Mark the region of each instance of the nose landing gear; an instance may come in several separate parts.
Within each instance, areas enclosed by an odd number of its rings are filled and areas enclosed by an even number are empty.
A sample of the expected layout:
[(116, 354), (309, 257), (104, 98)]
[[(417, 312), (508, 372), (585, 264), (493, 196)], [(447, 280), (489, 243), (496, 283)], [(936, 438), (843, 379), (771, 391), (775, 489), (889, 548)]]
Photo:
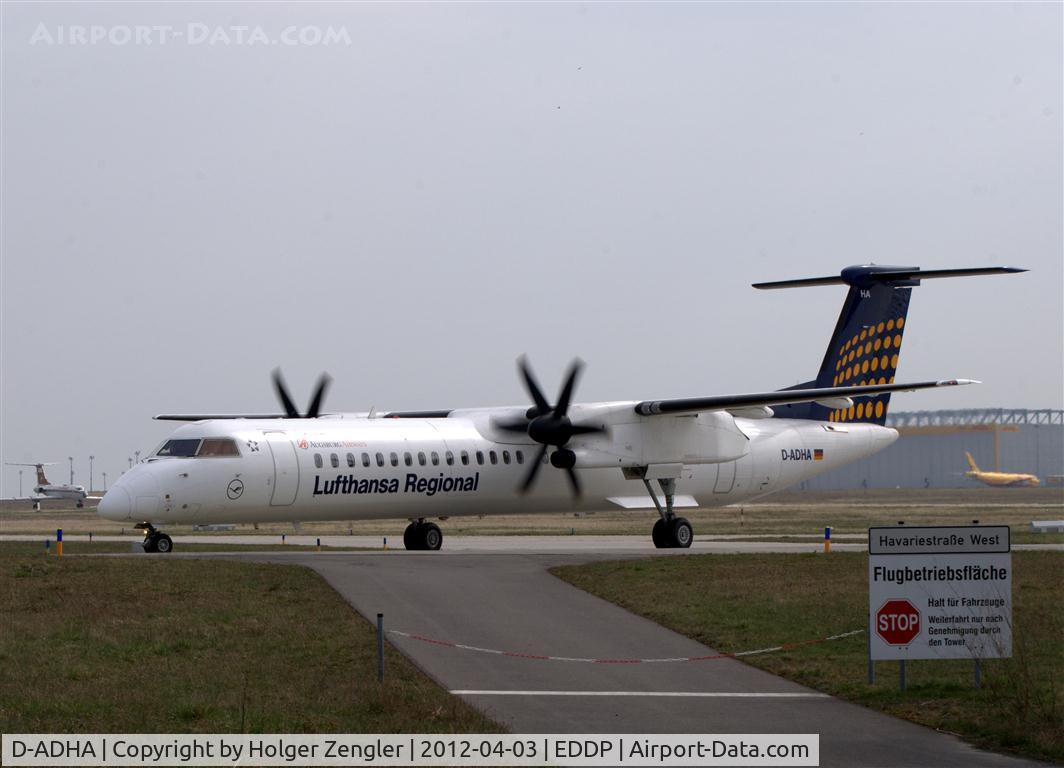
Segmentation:
[(404, 532), (403, 540), (407, 550), (439, 550), (442, 545), (443, 535), (441, 529), (433, 523), (420, 519), (409, 524)]
[(145, 530), (145, 537), (142, 545), (145, 552), (170, 553), (173, 548), (173, 543), (171, 537), (155, 528), (152, 524), (148, 522), (136, 524), (135, 528)]
[(643, 481), (661, 517), (654, 525), (652, 531), (652, 539), (656, 548), (689, 548), (693, 541), (693, 528), (687, 519), (676, 516), (673, 509), (676, 480), (671, 478), (658, 480), (665, 497), (666, 505), (662, 507), (651, 485), (650, 481), (644, 478)]

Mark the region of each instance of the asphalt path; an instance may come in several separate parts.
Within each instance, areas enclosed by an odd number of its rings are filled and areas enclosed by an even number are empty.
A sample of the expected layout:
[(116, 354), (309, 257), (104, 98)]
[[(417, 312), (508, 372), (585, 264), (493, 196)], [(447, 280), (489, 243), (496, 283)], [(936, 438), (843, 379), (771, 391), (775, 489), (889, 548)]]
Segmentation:
[[(516, 536), (476, 535), (471, 536), (445, 536), (443, 550), (432, 553), (408, 553), (412, 556), (446, 557), (455, 555), (521, 553), (532, 555), (570, 554), (580, 557), (602, 555), (628, 556), (673, 555), (691, 553), (784, 553), (819, 552), (823, 550), (823, 539), (798, 540), (774, 541), (772, 535), (698, 535), (689, 550), (655, 550), (649, 535), (526, 535)], [(398, 554), (402, 551), (401, 538), (388, 538), (379, 536), (290, 534), (284, 536), (285, 545), (314, 546), (356, 548)], [(276, 545), (282, 550), (280, 535), (257, 534), (183, 534), (173, 536), (175, 552), (180, 552), (183, 544), (248, 545)], [(831, 551), (867, 551), (867, 535), (832, 537)], [(142, 541), (142, 536), (97, 535), (93, 537), (93, 542), (127, 542), (132, 546)], [(1064, 551), (1064, 543), (1014, 544), (1012, 550), (1047, 550)], [(40, 541), (54, 539), (54, 535), (0, 534), (0, 541)], [(88, 541), (88, 536), (64, 534), (64, 542)]]
[[(241, 558), (306, 565), (322, 575), (354, 608), (372, 622), (383, 612), (389, 641), (436, 681), (517, 733), (819, 733), (822, 766), (1013, 766), (1038, 764), (973, 749), (958, 739), (808, 689), (729, 658), (687, 659), (717, 656), (716, 651), (564, 583), (547, 572), (549, 566), (616, 557), (618, 550), (596, 551), (586, 543), (583, 554), (534, 551), (524, 537), (510, 537), (515, 551), (430, 553), (246, 553)], [(855, 628), (825, 627), (825, 635)]]

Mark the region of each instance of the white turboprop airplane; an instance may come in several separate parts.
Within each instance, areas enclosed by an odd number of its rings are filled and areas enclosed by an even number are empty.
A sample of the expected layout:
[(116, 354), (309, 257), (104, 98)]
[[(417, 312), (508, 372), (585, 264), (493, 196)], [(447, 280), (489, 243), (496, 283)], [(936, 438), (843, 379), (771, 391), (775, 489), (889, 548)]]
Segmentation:
[(693, 528), (676, 508), (730, 504), (766, 494), (872, 454), (896, 441), (898, 433), (884, 426), (890, 393), (973, 383), (965, 379), (894, 383), (911, 290), (924, 279), (1025, 271), (1006, 267), (924, 271), (918, 268), (868, 265), (845, 268), (839, 276), (757, 284), (761, 289), (846, 284), (850, 289), (816, 379), (784, 390), (686, 399), (584, 403), (571, 402), (581, 363), (574, 361), (555, 404), (548, 402), (523, 357), (518, 367), (534, 405), (380, 414), (319, 412), (329, 378), (323, 374), (306, 415), (298, 414), (277, 371), (273, 377), (285, 414), (161, 415), (156, 419), (187, 421), (146, 460), (125, 473), (100, 502), (97, 513), (108, 519), (136, 522), (145, 532), (145, 550), (170, 552), (173, 541), (157, 527), (168, 522), (193, 524), (409, 518), (403, 541), (408, 549), (439, 550), (443, 533), (429, 518), (616, 508), (657, 510), (651, 537), (657, 547), (690, 547)]
[(83, 486), (68, 484), (56, 484), (48, 481), (43, 467), (57, 462), (48, 463), (8, 463), (9, 466), (22, 466), (35, 468), (37, 476), (37, 485), (32, 489), (38, 496), (16, 499), (20, 501), (32, 501), (34, 510), (39, 511), (41, 501), (47, 499), (66, 499), (75, 501), (78, 508), (82, 508), (86, 499), (101, 499), (103, 497), (89, 496)]

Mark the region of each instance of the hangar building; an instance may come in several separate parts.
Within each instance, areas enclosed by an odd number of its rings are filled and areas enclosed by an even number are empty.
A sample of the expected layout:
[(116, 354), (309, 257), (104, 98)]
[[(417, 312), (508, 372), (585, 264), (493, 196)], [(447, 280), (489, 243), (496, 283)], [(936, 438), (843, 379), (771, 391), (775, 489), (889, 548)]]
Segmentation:
[(1030, 473), (1037, 475), (1044, 485), (1060, 485), (1064, 476), (1064, 410), (985, 409), (889, 412), (886, 425), (898, 429), (900, 437), (893, 445), (873, 456), (803, 483), (802, 488), (808, 490), (838, 490), (860, 488), (936, 488), (973, 487), (978, 483), (962, 474), (969, 469), (964, 454), (968, 450), (982, 470)]

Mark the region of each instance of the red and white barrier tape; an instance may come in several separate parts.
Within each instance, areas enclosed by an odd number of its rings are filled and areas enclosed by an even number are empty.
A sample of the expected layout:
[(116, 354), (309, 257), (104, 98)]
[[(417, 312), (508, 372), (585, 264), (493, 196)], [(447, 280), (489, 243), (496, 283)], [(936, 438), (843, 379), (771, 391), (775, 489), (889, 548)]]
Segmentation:
[(395, 630), (387, 630), (391, 634), (425, 643), (462, 650), (493, 655), (543, 661), (576, 662), (583, 663), (612, 664), (668, 663), (706, 661), (751, 656), (792, 649), (842, 639), (864, 633), (865, 629), (859, 629), (822, 638), (733, 653), (720, 653), (702, 656), (667, 658), (585, 658), (541, 655), (484, 648), (426, 637), (422, 635)]

